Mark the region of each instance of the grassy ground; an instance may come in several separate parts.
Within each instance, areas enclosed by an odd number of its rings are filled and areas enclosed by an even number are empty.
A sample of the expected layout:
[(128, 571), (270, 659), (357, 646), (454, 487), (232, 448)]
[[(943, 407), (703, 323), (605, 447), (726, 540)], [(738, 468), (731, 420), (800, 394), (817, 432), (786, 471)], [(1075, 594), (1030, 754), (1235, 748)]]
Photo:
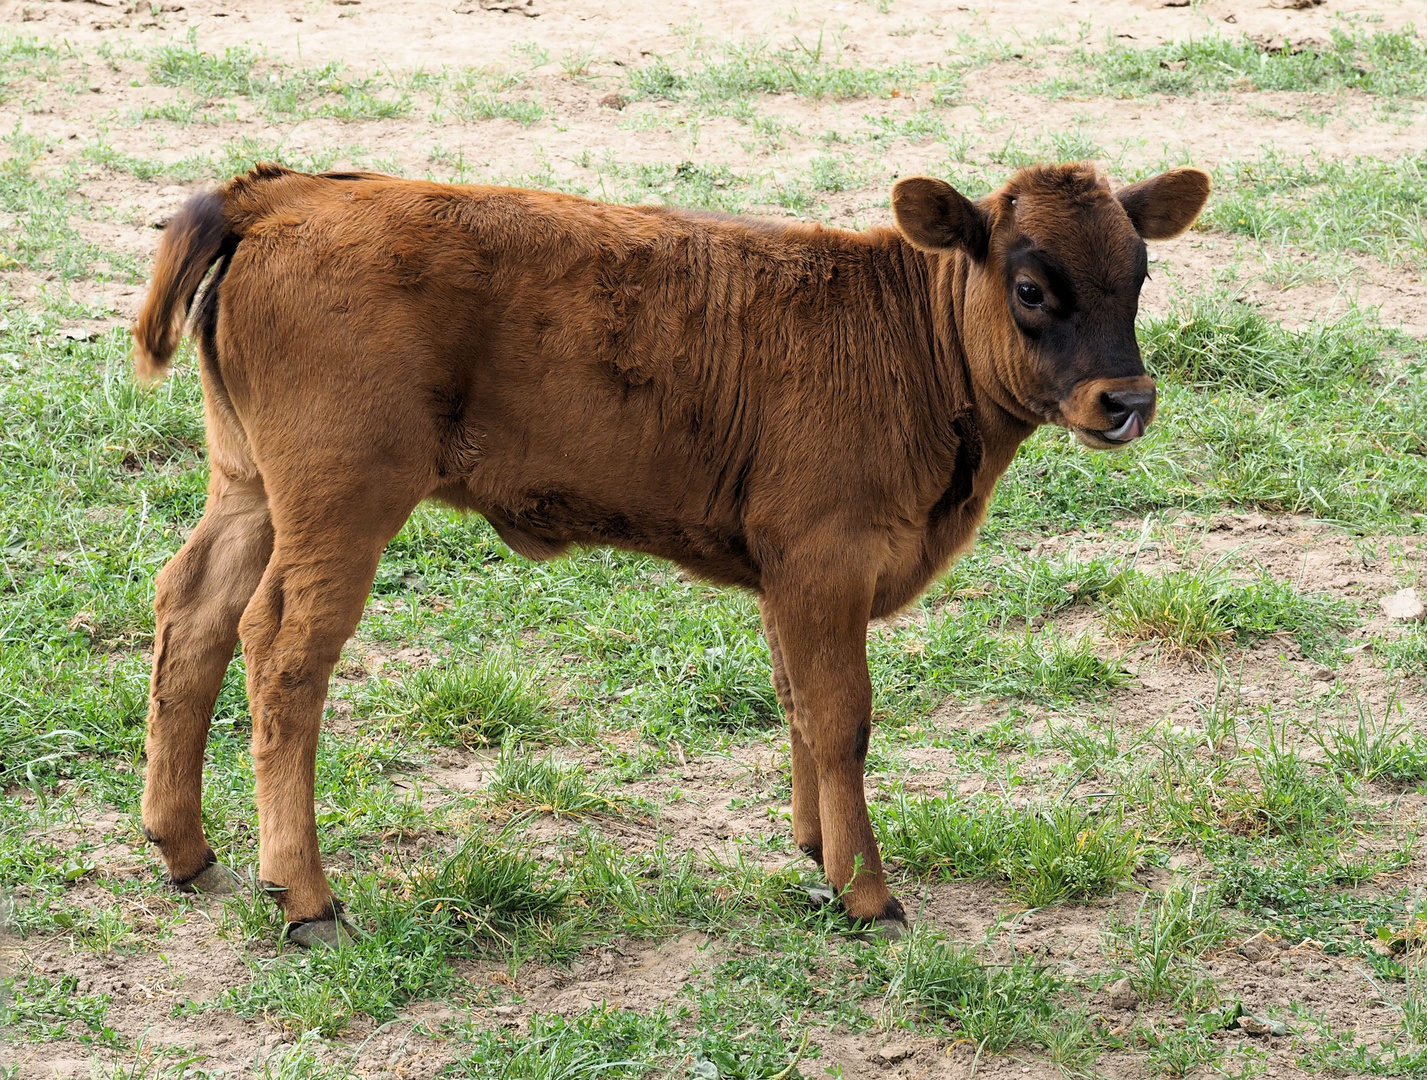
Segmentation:
[[(363, 71), (182, 38), (77, 43), (10, 32), (0, 39), (0, 419), (0, 1072), (7, 1076), (408, 1076), (773, 1078), (902, 1074), (1427, 1076), (1424, 859), (1417, 843), (1427, 798), (1427, 633), (1380, 618), (1378, 596), (1427, 581), (1427, 354), (1410, 314), (1354, 300), (1395, 279), (1410, 310), (1425, 295), (1421, 124), (1427, 48), (1413, 32), (1347, 24), (1298, 51), (1216, 36), (1141, 47), (1069, 27), (1031, 40), (964, 32), (933, 62), (860, 63), (827, 33), (776, 45), (704, 36), (622, 66), (530, 43), (485, 66)], [(1118, 455), (1089, 455), (1058, 430), (1038, 433), (1007, 475), (978, 547), (910, 611), (869, 634), (877, 724), (868, 764), (874, 821), (916, 932), (896, 945), (863, 940), (806, 896), (814, 875), (790, 845), (788, 753), (753, 602), (641, 557), (601, 551), (536, 566), (511, 553), (482, 521), (423, 507), (387, 551), (363, 624), (339, 665), (318, 764), (319, 822), (327, 865), (367, 939), (336, 955), (280, 947), (276, 914), (254, 894), (219, 904), (170, 893), (137, 825), (153, 577), (201, 513), (205, 481), (198, 385), (190, 355), (156, 392), (131, 385), (123, 323), (144, 278), (153, 230), (183, 190), (270, 156), (308, 167), (353, 164), (445, 179), (516, 180), (604, 196), (861, 223), (886, 219), (886, 185), (900, 164), (943, 173), (975, 195), (1030, 159), (1101, 156), (1122, 179), (1207, 154), (1218, 189), (1201, 228), (1162, 257), (1140, 337), (1164, 401), (1153, 435)], [(1095, 118), (1105, 102), (1162, 107), (1167, 94), (1310, 131), (1349, 122), (1378, 153), (1199, 152), (1193, 135), (1153, 148)], [(207, 829), (220, 858), (249, 873), (257, 843), (240, 657), (219, 699), (206, 784)], [(1078, 110), (1082, 121), (1030, 130), (996, 116), (1006, 85), (1025, 108)], [(503, 157), (475, 159), (494, 131), (513, 146)], [(888, 35), (914, 35), (887, 4)], [(601, 148), (599, 131), (635, 139)]]

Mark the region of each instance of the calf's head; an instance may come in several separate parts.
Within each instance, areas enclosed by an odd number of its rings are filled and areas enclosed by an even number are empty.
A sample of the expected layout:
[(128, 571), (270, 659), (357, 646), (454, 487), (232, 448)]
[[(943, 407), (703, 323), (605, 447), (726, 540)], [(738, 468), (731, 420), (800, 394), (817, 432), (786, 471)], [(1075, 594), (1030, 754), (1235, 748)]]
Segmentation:
[(1202, 210), (1211, 188), (1208, 175), (1196, 169), (1176, 169), (1115, 191), (1089, 164), (1023, 168), (999, 190), (973, 203), (942, 180), (919, 176), (900, 180), (893, 188), (892, 205), (900, 232), (917, 248), (936, 253), (964, 252), (967, 257), (964, 302), (956, 320), (974, 387), (1024, 423), (1054, 423), (1072, 429), (1085, 445), (1105, 449), (1122, 446), (1141, 436), (1154, 417), (1156, 388), (1143, 367), (1134, 328), (1141, 286), (1147, 275), (1146, 240), (1168, 239), (1185, 232)]

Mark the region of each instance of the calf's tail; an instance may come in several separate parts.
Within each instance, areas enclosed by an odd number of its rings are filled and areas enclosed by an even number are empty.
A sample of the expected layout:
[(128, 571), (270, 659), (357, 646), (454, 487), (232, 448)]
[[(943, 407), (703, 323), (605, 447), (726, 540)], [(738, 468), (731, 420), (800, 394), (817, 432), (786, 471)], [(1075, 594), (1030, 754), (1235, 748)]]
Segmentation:
[(236, 238), (228, 220), (225, 192), (214, 191), (191, 198), (168, 223), (160, 242), (150, 289), (133, 327), (135, 374), (140, 381), (151, 384), (166, 375), (183, 334), (184, 325), (195, 295), (209, 269)]

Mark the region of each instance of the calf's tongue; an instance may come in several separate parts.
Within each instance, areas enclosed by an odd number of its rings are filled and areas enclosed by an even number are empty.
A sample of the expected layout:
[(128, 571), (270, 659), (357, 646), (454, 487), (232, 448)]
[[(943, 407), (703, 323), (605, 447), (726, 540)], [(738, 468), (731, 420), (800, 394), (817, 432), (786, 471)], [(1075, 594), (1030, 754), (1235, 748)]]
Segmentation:
[(1138, 411), (1131, 411), (1129, 417), (1117, 428), (1102, 432), (1103, 437), (1109, 441), (1120, 442), (1129, 442), (1141, 436), (1144, 430), (1144, 426)]

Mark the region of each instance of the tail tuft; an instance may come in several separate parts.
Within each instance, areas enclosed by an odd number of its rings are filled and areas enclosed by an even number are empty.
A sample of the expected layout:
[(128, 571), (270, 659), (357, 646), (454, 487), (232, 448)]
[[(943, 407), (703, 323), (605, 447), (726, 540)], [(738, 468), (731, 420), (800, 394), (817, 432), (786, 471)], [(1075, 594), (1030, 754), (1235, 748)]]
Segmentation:
[(169, 222), (159, 245), (151, 287), (133, 328), (136, 379), (146, 384), (158, 381), (166, 375), (182, 337), (184, 324), (195, 295), (209, 269), (218, 258), (230, 234), (224, 195), (220, 192), (209, 192), (190, 199)]

